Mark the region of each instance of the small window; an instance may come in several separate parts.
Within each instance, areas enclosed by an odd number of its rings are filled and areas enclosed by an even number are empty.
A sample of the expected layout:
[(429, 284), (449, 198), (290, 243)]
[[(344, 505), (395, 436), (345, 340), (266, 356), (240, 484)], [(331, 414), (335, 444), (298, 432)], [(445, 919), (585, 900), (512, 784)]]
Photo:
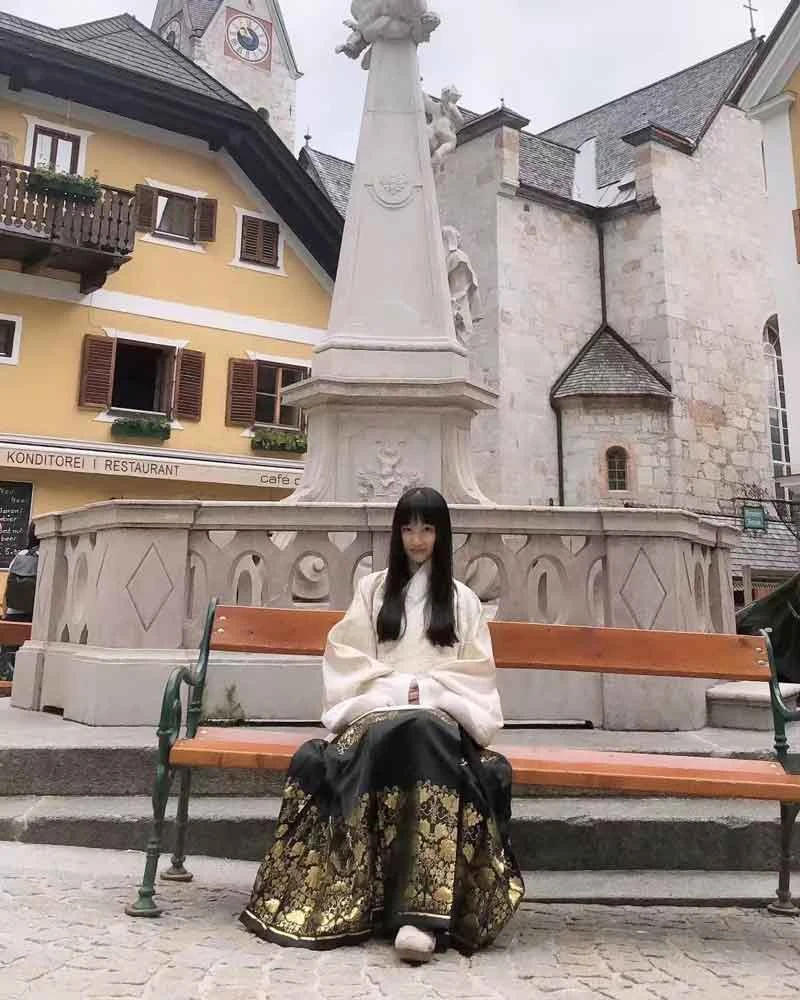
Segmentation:
[(36, 125), (34, 134), (32, 166), (64, 173), (73, 174), (77, 172), (80, 143), (80, 137), (75, 135)]
[(177, 38), (176, 31), (173, 29), (167, 33), (166, 37), (166, 41), (169, 46), (173, 48), (177, 48)]
[(14, 347), (16, 335), (16, 322), (5, 320), (0, 320), (0, 358), (11, 359), (14, 354)]
[(217, 200), (197, 197), (144, 185), (136, 185), (137, 229), (180, 242), (207, 243), (215, 241), (216, 231)]
[(282, 404), (281, 396), (284, 389), (306, 378), (307, 374), (304, 369), (285, 367), (257, 361), (256, 402), (255, 422), (286, 427), (298, 428), (302, 426), (302, 414), (299, 408)]
[(242, 226), (240, 252), (240, 260), (244, 262), (258, 264), (269, 267), (277, 267), (279, 262), (279, 227), (277, 223), (267, 220), (245, 215), (242, 219)]
[(289, 387), (309, 377), (308, 369), (297, 366), (286, 366), (263, 361), (232, 358), (229, 363), (228, 397), (226, 421), (230, 426), (250, 426), (255, 423), (297, 429), (304, 428), (304, 415), (298, 407), (285, 404), (282, 399), (282, 392)]
[(615, 447), (608, 450), (606, 457), (608, 485), (609, 491), (616, 492), (623, 492), (629, 490), (628, 479), (628, 455), (625, 449), (619, 447)]
[(189, 420), (201, 420), (205, 356), (200, 352), (168, 346), (87, 334), (84, 341), (78, 404), (86, 408), (125, 410), (162, 415)]

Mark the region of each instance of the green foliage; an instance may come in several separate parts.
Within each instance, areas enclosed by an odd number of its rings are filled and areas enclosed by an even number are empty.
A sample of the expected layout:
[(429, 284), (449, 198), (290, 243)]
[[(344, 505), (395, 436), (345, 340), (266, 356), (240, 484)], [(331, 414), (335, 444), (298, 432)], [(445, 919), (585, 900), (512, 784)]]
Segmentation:
[(164, 441), (171, 437), (171, 426), (169, 421), (164, 418), (132, 417), (121, 417), (115, 419), (111, 427), (112, 436), (130, 438), (135, 437), (152, 438)]
[(256, 428), (252, 439), (251, 446), (254, 451), (283, 452), (300, 454), (307, 452), (307, 434), (301, 431), (294, 431), (265, 428)]
[(44, 193), (57, 196), (70, 197), (82, 202), (93, 203), (102, 196), (102, 187), (96, 177), (87, 177), (54, 171), (47, 169), (36, 168), (31, 171), (28, 180), (28, 191), (38, 193)]

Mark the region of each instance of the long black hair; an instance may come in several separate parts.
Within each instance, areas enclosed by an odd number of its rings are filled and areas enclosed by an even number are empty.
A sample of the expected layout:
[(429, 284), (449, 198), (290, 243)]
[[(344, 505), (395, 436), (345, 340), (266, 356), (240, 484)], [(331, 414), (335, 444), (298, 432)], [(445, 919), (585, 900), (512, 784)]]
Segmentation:
[(417, 487), (406, 492), (399, 501), (394, 513), (384, 600), (377, 621), (377, 635), (380, 642), (399, 640), (405, 629), (405, 590), (412, 574), (403, 544), (402, 529), (410, 524), (421, 523), (435, 527), (436, 536), (431, 562), (427, 637), (435, 646), (448, 647), (455, 645), (458, 640), (454, 609), (454, 596), (452, 532), (450, 513), (445, 498), (433, 488)]

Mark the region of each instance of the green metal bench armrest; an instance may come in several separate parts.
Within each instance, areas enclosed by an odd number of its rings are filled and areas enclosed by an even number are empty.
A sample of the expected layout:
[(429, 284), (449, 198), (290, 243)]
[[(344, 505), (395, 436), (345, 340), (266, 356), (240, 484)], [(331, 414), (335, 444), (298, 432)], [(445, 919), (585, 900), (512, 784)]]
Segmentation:
[(770, 688), (775, 738), (774, 748), (778, 759), (788, 773), (800, 773), (800, 757), (796, 754), (791, 754), (789, 742), (786, 733), (786, 723), (800, 721), (800, 710), (793, 710), (788, 707), (782, 696), (772, 641), (772, 628), (759, 630), (766, 644), (770, 671)]

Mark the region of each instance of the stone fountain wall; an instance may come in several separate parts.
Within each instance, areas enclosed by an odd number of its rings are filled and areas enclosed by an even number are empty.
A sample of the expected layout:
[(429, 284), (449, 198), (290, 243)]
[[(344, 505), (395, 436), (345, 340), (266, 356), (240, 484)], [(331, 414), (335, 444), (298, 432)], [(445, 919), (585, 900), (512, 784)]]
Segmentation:
[[(386, 566), (392, 507), (342, 504), (307, 505), (113, 501), (37, 520), (42, 545), (33, 638), (18, 654), (12, 704), (28, 709), (61, 708), (67, 718), (94, 725), (154, 725), (164, 682), (173, 666), (193, 661), (209, 599), (256, 606), (347, 608), (358, 574)], [(470, 507), (453, 507), (457, 575), (479, 591), (490, 615), (506, 620), (719, 632), (735, 629), (728, 553), (736, 535), (685, 511), (646, 510)], [(705, 682), (681, 682), (503, 670), (499, 679), (508, 719), (586, 720), (613, 729), (692, 729), (705, 725)], [(318, 660), (218, 655), (212, 667), (208, 709), (215, 714), (241, 709), (249, 718), (317, 719), (320, 708), (320, 674)]]

